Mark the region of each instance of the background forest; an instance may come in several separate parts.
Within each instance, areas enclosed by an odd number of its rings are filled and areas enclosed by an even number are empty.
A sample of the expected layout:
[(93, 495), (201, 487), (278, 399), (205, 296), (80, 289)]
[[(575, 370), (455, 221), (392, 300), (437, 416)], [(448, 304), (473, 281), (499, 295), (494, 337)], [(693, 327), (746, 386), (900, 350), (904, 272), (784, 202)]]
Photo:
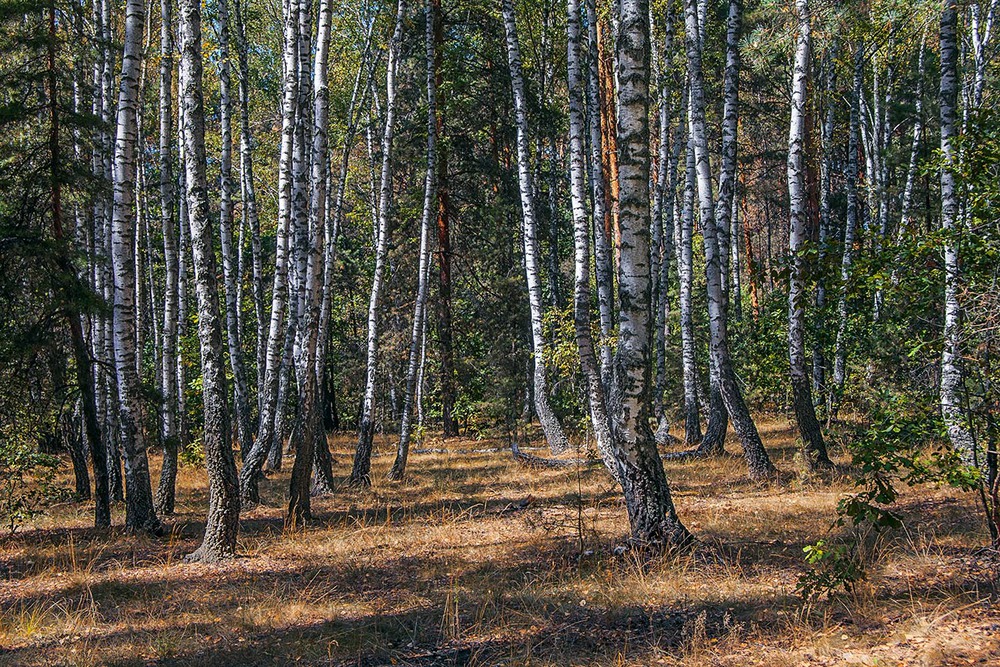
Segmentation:
[[(1000, 377), (1000, 121), (995, 102), (998, 3), (993, 0), (432, 0), (391, 3), (326, 0), (0, 0), (0, 515), (5, 527), (0, 634), (14, 664), (171, 662), (357, 664), (755, 664), (781, 654), (838, 665), (862, 642), (869, 659), (920, 665), (993, 658), (1000, 541), (997, 409)], [(200, 611), (164, 629), (167, 590)], [(957, 644), (921, 646), (946, 617)], [(342, 597), (335, 610), (314, 593), (309, 575)], [(463, 545), (473, 550), (457, 562), (443, 552)]]

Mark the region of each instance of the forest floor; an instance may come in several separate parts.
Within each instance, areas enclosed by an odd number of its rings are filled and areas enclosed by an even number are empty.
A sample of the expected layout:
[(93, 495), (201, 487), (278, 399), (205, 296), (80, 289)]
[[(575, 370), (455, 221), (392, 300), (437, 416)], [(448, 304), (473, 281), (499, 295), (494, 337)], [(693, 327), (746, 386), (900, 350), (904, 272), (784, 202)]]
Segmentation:
[[(392, 458), (386, 453), (374, 459), (374, 488), (366, 492), (342, 486), (334, 496), (313, 499), (315, 519), (303, 532), (282, 528), (290, 462), (262, 486), (266, 504), (243, 517), (238, 559), (217, 567), (183, 562), (202, 536), (207, 483), (202, 468), (181, 468), (178, 505), (169, 536), (159, 539), (93, 531), (90, 503), (63, 503), (0, 543), (0, 664), (7, 665), (565, 665), (1000, 665), (1000, 613), (995, 566), (978, 560), (976, 547), (988, 542), (971, 495), (925, 487), (905, 491), (899, 503), (908, 527), (878, 541), (870, 553), (870, 576), (852, 591), (808, 603), (796, 594), (796, 582), (804, 571), (803, 546), (827, 535), (838, 499), (852, 489), (849, 475), (820, 480), (797, 475), (793, 433), (784, 419), (761, 422), (764, 441), (784, 474), (780, 483), (761, 487), (746, 482), (741, 457), (666, 465), (679, 515), (700, 541), (693, 553), (644, 564), (619, 548), (628, 532), (623, 500), (600, 465), (547, 469), (525, 468), (497, 441), (428, 438), (420, 447), (436, 451), (412, 454), (405, 483), (383, 481)], [(354, 438), (346, 435), (331, 439), (339, 474), (348, 470)], [(382, 452), (392, 451), (388, 437), (380, 439)], [(152, 455), (155, 480), (160, 459)]]

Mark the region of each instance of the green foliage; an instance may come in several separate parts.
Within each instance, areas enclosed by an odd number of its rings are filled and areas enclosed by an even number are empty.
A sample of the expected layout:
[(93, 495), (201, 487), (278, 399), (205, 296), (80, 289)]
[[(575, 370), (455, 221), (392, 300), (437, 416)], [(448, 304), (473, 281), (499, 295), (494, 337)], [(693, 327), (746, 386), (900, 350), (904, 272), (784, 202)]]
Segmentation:
[(835, 544), (825, 539), (804, 548), (806, 562), (814, 567), (800, 578), (798, 590), (805, 598), (850, 587), (865, 576), (864, 560), (859, 556), (861, 543), (867, 535), (903, 528), (903, 518), (893, 507), (899, 495), (898, 483), (910, 486), (926, 483), (944, 485), (966, 491), (976, 489), (979, 482), (979, 471), (963, 464), (956, 453), (944, 445), (943, 425), (938, 414), (928, 409), (914, 409), (898, 396), (884, 395), (872, 422), (848, 442), (858, 491), (839, 500), (834, 527), (848, 527), (848, 534), (842, 542)]
[(0, 440), (0, 519), (12, 534), (24, 523), (40, 513), (39, 507), (54, 496), (55, 490), (53, 483), (55, 472), (59, 465), (59, 458), (39, 453), (35, 445), (24, 438), (10, 437), (11, 433), (4, 433)]
[(204, 466), (205, 457), (205, 453), (202, 441), (199, 439), (194, 439), (189, 443), (179, 452), (178, 457), (181, 464), (186, 466), (199, 467)]

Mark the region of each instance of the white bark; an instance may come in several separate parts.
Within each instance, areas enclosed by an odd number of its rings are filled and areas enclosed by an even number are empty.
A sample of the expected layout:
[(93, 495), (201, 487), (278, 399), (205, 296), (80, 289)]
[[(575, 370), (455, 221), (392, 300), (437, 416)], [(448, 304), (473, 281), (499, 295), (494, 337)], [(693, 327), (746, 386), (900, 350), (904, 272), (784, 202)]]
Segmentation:
[(531, 316), (534, 364), (533, 381), (534, 406), (549, 446), (553, 453), (559, 453), (569, 448), (569, 443), (549, 402), (544, 355), (543, 310), (538, 257), (538, 246), (536, 216), (530, 159), (527, 107), (521, 63), (520, 49), (512, 0), (502, 0), (503, 17), (506, 35), (508, 63), (510, 69), (517, 135), (516, 141), (520, 197), (522, 210), (525, 270)]
[(854, 249), (858, 220), (859, 207), (858, 194), (858, 158), (860, 127), (860, 101), (863, 83), (863, 44), (859, 42), (856, 49), (849, 129), (847, 175), (847, 211), (841, 265), (840, 285), (838, 299), (838, 326), (835, 345), (833, 381), (830, 393), (828, 412), (830, 419), (836, 418), (846, 381), (848, 308), (848, 283), (853, 269)]
[(118, 388), (119, 435), (125, 459), (126, 511), (126, 526), (133, 530), (157, 532), (162, 528), (154, 509), (145, 445), (138, 422), (141, 414), (141, 389), (136, 367), (135, 223), (136, 141), (137, 137), (136, 114), (139, 72), (141, 65), (141, 45), (145, 9), (141, 0), (128, 0), (126, 7), (124, 45), (118, 103), (115, 145), (113, 214), (111, 227), (112, 261), (114, 276), (114, 309), (113, 326), (114, 356)]
[(967, 466), (977, 463), (976, 443), (971, 431), (963, 394), (964, 378), (962, 363), (962, 313), (959, 294), (962, 279), (959, 246), (961, 223), (959, 219), (959, 196), (956, 183), (957, 160), (955, 138), (957, 134), (956, 117), (958, 82), (957, 59), (957, 0), (944, 0), (940, 29), (941, 76), (939, 97), (941, 138), (940, 147), (943, 164), (940, 177), (945, 276), (944, 307), (944, 347), (941, 360), (940, 402), (942, 415), (952, 445)]
[(650, 426), (651, 314), (651, 280), (649, 260), (650, 170), (648, 113), (650, 68), (649, 8), (646, 0), (620, 0), (617, 57), (619, 100), (617, 121), (619, 154), (621, 249), (619, 268), (619, 342), (615, 359), (616, 395), (612, 401), (619, 435), (614, 457), (622, 484), (633, 538), (638, 543), (680, 548), (691, 540), (690, 534), (677, 517), (662, 464)]
[(811, 379), (807, 370), (804, 336), (805, 332), (805, 311), (808, 299), (805, 284), (806, 260), (803, 253), (807, 230), (807, 195), (805, 183), (805, 153), (806, 111), (811, 51), (810, 11), (808, 0), (795, 0), (799, 26), (793, 71), (787, 171), (790, 205), (789, 249), (792, 263), (789, 280), (788, 345), (794, 408), (807, 464), (812, 468), (830, 465), (811, 395)]
[(427, 132), (424, 198), (421, 218), (417, 292), (415, 302), (406, 379), (403, 411), (395, 461), (389, 473), (389, 479), (400, 480), (404, 477), (410, 441), (414, 402), (416, 392), (424, 338), (428, 290), (431, 232), (436, 220), (437, 208), (437, 128), (435, 54), (434, 30), (435, 20), (434, 3), (430, 0), (425, 0), (425, 59), (427, 106)]
[(187, 125), (184, 136), (188, 208), (198, 309), (198, 329), (202, 375), (204, 418), (203, 438), (206, 468), (209, 480), (209, 504), (204, 537), (201, 546), (187, 558), (210, 563), (235, 556), (240, 507), (237, 473), (231, 443), (225, 368), (213, 232), (210, 220), (206, 174), (204, 104), (202, 91), (201, 4), (199, 0), (179, 0), (181, 48), (180, 86)]
[(163, 395), (161, 431), (164, 453), (156, 501), (158, 512), (168, 515), (174, 512), (174, 495), (178, 448), (178, 397), (177, 374), (178, 344), (178, 243), (175, 216), (175, 185), (172, 156), (173, 124), (172, 82), (173, 78), (173, 11), (172, 0), (161, 0), (161, 37), (159, 137), (161, 223), (164, 247), (165, 278), (161, 368), (161, 390)]
[(233, 232), (233, 203), (234, 185), (232, 175), (232, 112), (231, 85), (229, 0), (217, 0), (218, 13), (218, 26), (220, 114), (220, 224), (221, 251), (225, 297), (226, 330), (230, 365), (233, 375), (234, 407), (237, 443), (244, 455), (251, 449), (253, 442), (248, 381), (241, 338), (237, 281), (241, 280), (237, 271)]
[(275, 440), (274, 426), (285, 337), (285, 311), (288, 300), (288, 276), (289, 232), (291, 216), (291, 167), (298, 91), (296, 69), (298, 38), (298, 6), (295, 0), (289, 1), (284, 18), (284, 35), (283, 60), (284, 72), (282, 106), (282, 125), (278, 172), (278, 218), (276, 232), (276, 253), (270, 321), (265, 358), (264, 385), (258, 390), (262, 393), (257, 439), (244, 461), (240, 476), (241, 495), (244, 507), (259, 503), (258, 478), (265, 459)]
[(584, 82), (580, 53), (580, 21), (581, 9), (579, 0), (567, 0), (567, 62), (569, 103), (570, 187), (575, 252), (574, 315), (576, 342), (586, 382), (589, 410), (598, 451), (609, 471), (619, 483), (619, 469), (614, 457), (615, 447), (600, 367), (595, 351), (591, 331), (590, 250), (589, 243), (590, 231), (586, 208), (587, 200), (584, 99)]
[(366, 379), (361, 418), (360, 431), (350, 480), (353, 484), (365, 486), (370, 485), (370, 462), (374, 433), (374, 411), (376, 378), (379, 346), (379, 314), (387, 259), (390, 227), (392, 212), (392, 193), (393, 145), (396, 117), (397, 91), (396, 78), (406, 10), (405, 0), (398, 0), (394, 29), (388, 51), (386, 82), (385, 124), (382, 140), (382, 162), (379, 193), (378, 218), (374, 274), (368, 312)]

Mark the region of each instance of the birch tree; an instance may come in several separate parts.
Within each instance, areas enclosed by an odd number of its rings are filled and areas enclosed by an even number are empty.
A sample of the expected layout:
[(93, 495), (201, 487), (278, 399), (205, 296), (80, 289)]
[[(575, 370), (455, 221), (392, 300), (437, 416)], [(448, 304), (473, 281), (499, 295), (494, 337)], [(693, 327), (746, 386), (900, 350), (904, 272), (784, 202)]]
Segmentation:
[(209, 484), (209, 504), (204, 537), (201, 545), (187, 559), (192, 561), (213, 562), (234, 557), (239, 523), (240, 501), (236, 467), (232, 450), (218, 286), (207, 190), (201, 32), (201, 5), (199, 0), (179, 0), (181, 48), (180, 86), (186, 121), (184, 167), (187, 184), (188, 213), (198, 309), (198, 334), (200, 349), (204, 419), (203, 439)]
[(368, 310), (367, 348), (365, 386), (358, 439), (350, 480), (353, 485), (370, 486), (370, 463), (374, 433), (374, 410), (379, 341), (379, 316), (388, 248), (391, 218), (392, 194), (393, 144), (396, 119), (397, 91), (396, 78), (406, 10), (405, 0), (398, 1), (394, 30), (389, 44), (386, 80), (385, 122), (382, 140), (382, 155), (374, 274)]
[(621, 230), (621, 251), (619, 269), (619, 342), (615, 359), (617, 388), (612, 403), (620, 434), (614, 456), (624, 493), (633, 538), (638, 544), (675, 548), (688, 544), (692, 537), (677, 516), (664, 470), (650, 426), (651, 334), (651, 280), (649, 259), (650, 171), (648, 111), (649, 107), (650, 54), (649, 6), (646, 0), (621, 0), (618, 9), (619, 38), (617, 44), (617, 66), (619, 97), (617, 124), (619, 157), (619, 210)]
[(522, 221), (525, 272), (531, 317), (534, 368), (532, 376), (534, 406), (549, 446), (553, 453), (559, 453), (569, 448), (569, 443), (549, 402), (544, 354), (543, 305), (541, 288), (533, 178), (530, 161), (528, 115), (523, 76), (520, 48), (512, 0), (502, 0), (502, 11), (506, 37), (507, 54), (513, 95), (516, 129), (516, 146)]
[(219, 224), (225, 300), (226, 331), (230, 364), (233, 375), (236, 438), (241, 450), (246, 451), (252, 447), (252, 431), (248, 382), (240, 331), (239, 303), (237, 299), (237, 281), (236, 251), (233, 238), (233, 205), (234, 185), (232, 175), (232, 116), (229, 0), (217, 0), (218, 15), (218, 40), (219, 56), (218, 67), (220, 102), (220, 135), (221, 145), (219, 166), (220, 172), (220, 220)]
[(425, 0), (425, 52), (427, 111), (427, 133), (424, 196), (420, 230), (418, 280), (408, 358), (404, 403), (396, 457), (388, 476), (391, 480), (401, 480), (404, 476), (409, 448), (416, 391), (424, 339), (430, 256), (430, 236), (437, 205), (437, 96), (435, 63), (436, 59), (435, 42), (436, 8), (432, 0)]
[(587, 217), (587, 199), (584, 96), (584, 75), (581, 63), (581, 9), (579, 0), (567, 0), (567, 73), (569, 104), (570, 178), (571, 205), (574, 234), (574, 323), (576, 343), (585, 379), (589, 411), (598, 451), (608, 469), (620, 484), (619, 470), (614, 457), (615, 447), (604, 387), (591, 331), (590, 250), (590, 229)]
[(175, 180), (172, 155), (173, 129), (173, 0), (161, 0), (159, 120), (159, 150), (161, 227), (164, 247), (164, 301), (161, 362), (161, 390), (163, 394), (161, 425), (161, 437), (164, 452), (156, 498), (157, 510), (165, 516), (174, 512), (174, 493), (178, 453), (178, 391), (177, 368), (179, 339), (178, 334), (178, 242), (175, 218)]
[(244, 508), (259, 503), (258, 478), (276, 437), (274, 427), (285, 338), (285, 311), (288, 300), (288, 278), (289, 234), (291, 215), (291, 167), (298, 93), (298, 79), (296, 75), (298, 40), (298, 6), (296, 0), (290, 0), (285, 8), (282, 55), (284, 72), (281, 113), (282, 118), (278, 173), (278, 218), (276, 230), (276, 254), (272, 293), (271, 313), (266, 346), (264, 384), (259, 389), (262, 395), (257, 437), (240, 472), (240, 492)]
[(795, 0), (798, 25), (792, 84), (791, 113), (787, 167), (790, 209), (789, 251), (792, 263), (789, 285), (788, 345), (794, 409), (805, 456), (809, 466), (814, 469), (831, 465), (816, 415), (811, 393), (811, 380), (807, 370), (804, 338), (806, 297), (805, 281), (806, 261), (802, 251), (806, 238), (807, 214), (807, 195), (805, 185), (805, 124), (811, 42), (810, 15), (808, 0)]
[(727, 414), (732, 416), (734, 429), (739, 437), (747, 463), (749, 477), (755, 481), (774, 476), (775, 471), (744, 400), (734, 372), (729, 347), (727, 313), (727, 294), (723, 281), (724, 270), (719, 241), (720, 231), (729, 229), (735, 181), (738, 114), (738, 59), (737, 46), (741, 15), (738, 0), (731, 0), (727, 41), (729, 53), (726, 66), (722, 153), (719, 186), (719, 206), (713, 200), (710, 165), (705, 124), (705, 99), (697, 8), (694, 0), (688, 0), (686, 12), (686, 38), (689, 64), (690, 96), (689, 131), (694, 152), (699, 194), (699, 206), (705, 247), (710, 337), (710, 352), (716, 376), (716, 389), (723, 405), (715, 407), (716, 419), (723, 421), (715, 426), (724, 430), (721, 435), (713, 434), (711, 427), (705, 437), (710, 448), (721, 449)]
[(118, 432), (125, 459), (126, 527), (132, 530), (158, 533), (163, 529), (154, 509), (145, 444), (139, 422), (141, 411), (140, 380), (136, 371), (136, 344), (135, 243), (136, 113), (145, 7), (141, 0), (129, 0), (126, 5), (121, 81), (118, 99), (113, 176), (114, 192), (111, 234), (114, 293), (113, 326), (114, 358), (118, 390)]
[(847, 194), (847, 208), (841, 260), (840, 282), (838, 298), (838, 325), (835, 343), (833, 377), (829, 400), (828, 416), (831, 420), (836, 418), (838, 413), (847, 375), (847, 332), (849, 311), (848, 294), (848, 286), (853, 268), (856, 235), (859, 215), (858, 186), (859, 169), (858, 154), (860, 139), (860, 100), (862, 96), (864, 52), (863, 42), (859, 42), (856, 46), (849, 126), (846, 184)]
[(311, 169), (312, 190), (310, 203), (308, 256), (304, 290), (305, 301), (304, 318), (301, 324), (304, 335), (300, 364), (297, 369), (302, 390), (300, 394), (300, 439), (296, 447), (296, 454), (292, 472), (287, 520), (293, 524), (311, 519), (311, 481), (315, 446), (322, 429), (319, 401), (320, 393), (320, 378), (317, 372), (317, 353), (321, 322), (323, 279), (326, 255), (324, 246), (327, 198), (329, 92), (328, 85), (328, 63), (331, 34), (332, 11), (329, 0), (321, 0), (319, 9), (315, 61), (313, 72), (313, 115)]
[(940, 145), (942, 164), (940, 175), (941, 203), (941, 223), (944, 241), (943, 248), (945, 275), (944, 306), (944, 347), (941, 358), (940, 402), (942, 416), (952, 445), (966, 465), (974, 465), (976, 461), (976, 445), (963, 399), (964, 375), (962, 364), (962, 317), (959, 293), (962, 279), (959, 246), (962, 231), (959, 216), (959, 195), (956, 183), (957, 157), (956, 153), (958, 82), (957, 0), (944, 0), (940, 23), (940, 66), (941, 70), (939, 100), (940, 112)]

